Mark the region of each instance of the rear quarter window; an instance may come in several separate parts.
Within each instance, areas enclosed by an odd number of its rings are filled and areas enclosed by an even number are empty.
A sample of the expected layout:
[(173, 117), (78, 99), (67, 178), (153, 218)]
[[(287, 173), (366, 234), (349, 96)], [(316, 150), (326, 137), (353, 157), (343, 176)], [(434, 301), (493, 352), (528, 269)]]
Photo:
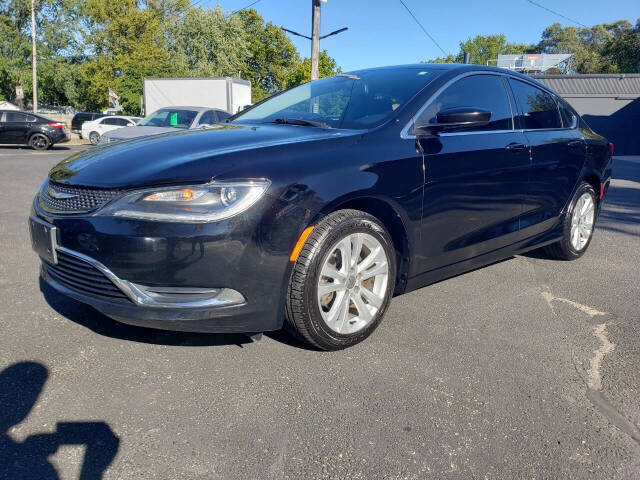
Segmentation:
[(511, 78), (510, 81), (516, 100), (520, 107), (521, 113), (518, 117), (520, 128), (531, 130), (542, 129), (553, 129), (562, 128), (562, 123), (558, 106), (552, 95), (530, 84)]

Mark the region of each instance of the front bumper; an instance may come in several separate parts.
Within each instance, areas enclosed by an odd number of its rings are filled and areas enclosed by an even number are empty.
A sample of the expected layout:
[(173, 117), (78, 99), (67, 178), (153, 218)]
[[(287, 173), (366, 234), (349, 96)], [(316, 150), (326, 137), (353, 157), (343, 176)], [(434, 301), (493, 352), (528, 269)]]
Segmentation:
[(255, 308), (245, 303), (227, 306), (222, 302), (218, 305), (197, 306), (193, 305), (157, 305), (125, 301), (113, 300), (84, 293), (75, 288), (71, 288), (52, 276), (44, 261), (41, 267), (41, 279), (57, 291), (73, 299), (89, 305), (103, 314), (123, 323), (139, 326), (167, 330), (197, 332), (260, 332), (274, 329)]
[[(122, 218), (91, 216), (53, 216), (40, 209), (36, 200), (31, 213), (57, 227), (57, 248), (59, 253), (74, 256), (90, 264), (116, 286), (121, 294), (103, 295), (91, 289), (91, 276), (80, 280), (88, 288), (72, 288), (63, 272), (57, 275), (44, 260), (41, 272), (42, 279), (60, 293), (87, 304), (108, 316), (124, 323), (169, 330), (204, 332), (258, 332), (276, 330), (282, 327), (286, 289), (291, 266), (288, 257), (299, 229), (300, 216), (293, 210), (278, 216), (281, 205), (269, 197), (253, 206), (250, 213), (208, 224), (163, 223)], [(163, 292), (190, 290), (221, 291), (206, 301), (171, 302)]]

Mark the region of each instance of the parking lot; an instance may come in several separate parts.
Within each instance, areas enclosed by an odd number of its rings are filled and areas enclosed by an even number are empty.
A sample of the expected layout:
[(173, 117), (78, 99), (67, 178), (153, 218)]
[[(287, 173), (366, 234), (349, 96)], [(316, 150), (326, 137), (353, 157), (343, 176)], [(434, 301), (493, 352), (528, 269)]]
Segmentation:
[(83, 305), (63, 297), (38, 281), (38, 259), (30, 249), (26, 221), (33, 196), (51, 166), (82, 147), (57, 146), (49, 152), (34, 152), (27, 148), (0, 147), (0, 421), (0, 477), (49, 478), (54, 468), (60, 478), (99, 478), (249, 478), (386, 478), (588, 478), (640, 478), (640, 158), (616, 158), (613, 181), (590, 248), (583, 258), (574, 262), (549, 261), (534, 251), (394, 299), (384, 322), (366, 342), (334, 354), (311, 350), (283, 333), (269, 334), (255, 344), (244, 336), (164, 332), (122, 325)]

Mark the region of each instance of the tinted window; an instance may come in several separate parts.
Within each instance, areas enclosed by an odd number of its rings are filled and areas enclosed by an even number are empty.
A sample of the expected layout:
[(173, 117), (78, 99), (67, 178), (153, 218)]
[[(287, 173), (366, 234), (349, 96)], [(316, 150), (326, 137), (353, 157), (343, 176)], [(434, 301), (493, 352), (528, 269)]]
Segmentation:
[(544, 91), (529, 84), (515, 80), (511, 80), (511, 84), (517, 101), (523, 114), (519, 116), (520, 123), (520, 127), (526, 129), (540, 129), (561, 128), (562, 126), (558, 108), (552, 96)]
[(169, 127), (182, 128), (186, 129), (190, 127), (198, 113), (197, 111), (187, 110), (181, 110), (168, 108), (158, 110), (143, 119), (139, 124), (141, 126), (150, 126)]
[(5, 121), (10, 122), (31, 122), (35, 121), (35, 117), (31, 116), (27, 116), (26, 114), (18, 112), (6, 112), (6, 117)]
[(215, 113), (211, 110), (204, 112), (202, 116), (200, 117), (199, 122), (200, 125), (212, 125), (216, 123), (217, 123), (214, 114)]
[(217, 111), (216, 113), (218, 117), (218, 120), (221, 121), (225, 120), (231, 116), (229, 113), (221, 111)]
[(569, 106), (562, 99), (558, 102), (563, 125), (564, 128), (572, 128), (575, 124), (576, 116), (571, 110)]
[(351, 74), (322, 79), (301, 85), (276, 96), (238, 115), (235, 120), (239, 122), (256, 123), (270, 123), (280, 118), (299, 119), (323, 123), (333, 128), (365, 129), (377, 126), (386, 121), (398, 107), (404, 104), (426, 85), (436, 77), (436, 73), (427, 66), (423, 68), (414, 68), (374, 69)]
[(490, 123), (484, 126), (474, 127), (467, 130), (481, 131), (486, 130), (511, 130), (513, 127), (511, 110), (505, 87), (501, 77), (493, 75), (474, 75), (460, 79), (449, 87), (432, 101), (415, 123), (436, 123), (436, 116), (440, 111), (451, 108), (462, 107), (477, 108), (491, 112)]
[(109, 125), (114, 125), (119, 126), (124, 124), (121, 123), (121, 119), (115, 118), (104, 118), (101, 122), (102, 124)]

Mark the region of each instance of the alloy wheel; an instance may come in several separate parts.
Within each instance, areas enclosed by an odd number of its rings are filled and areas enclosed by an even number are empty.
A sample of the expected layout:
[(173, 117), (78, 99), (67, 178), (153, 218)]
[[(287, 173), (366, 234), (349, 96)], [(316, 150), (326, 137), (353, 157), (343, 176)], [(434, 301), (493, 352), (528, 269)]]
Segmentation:
[(47, 137), (41, 134), (36, 134), (32, 137), (31, 142), (31, 146), (36, 149), (41, 150), (43, 150), (47, 148), (49, 144), (49, 141)]
[(385, 250), (379, 240), (367, 233), (353, 233), (341, 239), (329, 250), (323, 261), (317, 285), (317, 297), (321, 315), (326, 325), (335, 332), (341, 334), (352, 334), (365, 328), (375, 317), (380, 307), (384, 304), (389, 278), (389, 265)]
[(584, 249), (592, 234), (595, 215), (595, 206), (593, 198), (590, 193), (586, 192), (579, 197), (573, 210), (571, 222), (571, 230), (570, 239), (572, 247), (578, 252)]

